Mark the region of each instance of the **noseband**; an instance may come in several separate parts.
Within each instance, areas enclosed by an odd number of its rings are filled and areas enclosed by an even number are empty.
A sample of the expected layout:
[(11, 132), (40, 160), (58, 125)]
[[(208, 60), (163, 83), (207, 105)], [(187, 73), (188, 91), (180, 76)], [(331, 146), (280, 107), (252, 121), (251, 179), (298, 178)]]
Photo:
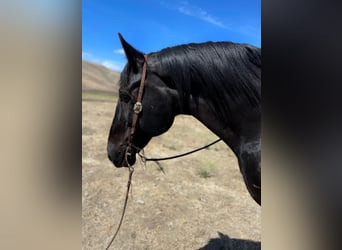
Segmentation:
[(136, 128), (139, 115), (142, 110), (142, 97), (145, 83), (147, 67), (147, 55), (144, 55), (144, 60), (142, 74), (136, 102), (133, 107), (133, 111), (134, 111), (132, 119), (132, 126), (130, 132), (130, 136), (128, 146), (126, 150), (125, 158), (127, 165), (131, 168), (127, 158), (128, 155), (131, 155), (132, 151), (132, 147), (135, 147), (132, 142), (136, 131)]

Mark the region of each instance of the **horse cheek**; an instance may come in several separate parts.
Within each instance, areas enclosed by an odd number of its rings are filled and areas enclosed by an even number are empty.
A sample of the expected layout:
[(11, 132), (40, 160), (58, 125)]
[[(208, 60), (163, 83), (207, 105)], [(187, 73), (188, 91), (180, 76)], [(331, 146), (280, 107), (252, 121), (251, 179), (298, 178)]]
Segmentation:
[(172, 125), (174, 120), (174, 116), (171, 115), (171, 111), (169, 110), (165, 110), (162, 112), (151, 112), (151, 110), (146, 110), (145, 108), (144, 112), (145, 112), (143, 117), (140, 121), (141, 130), (146, 134), (152, 137), (154, 137), (162, 134), (166, 132)]

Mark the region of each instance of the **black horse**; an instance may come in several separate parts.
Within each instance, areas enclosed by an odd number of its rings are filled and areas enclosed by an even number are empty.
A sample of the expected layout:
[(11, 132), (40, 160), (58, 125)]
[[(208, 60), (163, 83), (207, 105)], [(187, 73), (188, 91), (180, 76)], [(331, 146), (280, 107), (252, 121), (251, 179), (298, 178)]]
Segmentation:
[[(120, 40), (128, 61), (121, 74), (119, 96), (114, 118), (109, 134), (107, 150), (109, 159), (118, 167), (131, 165), (135, 163), (137, 153), (154, 137), (166, 132), (171, 126), (176, 115), (182, 114), (194, 116), (228, 145), (237, 157), (240, 169), (249, 192), (257, 203), (261, 205), (261, 78), (261, 49), (250, 45), (227, 42), (210, 42), (198, 44), (194, 43), (167, 48), (160, 51), (145, 55), (134, 48), (119, 35)], [(138, 92), (143, 72), (144, 62), (147, 67), (142, 99), (142, 110), (137, 120), (134, 137), (130, 136), (134, 111), (133, 106), (137, 100)], [(128, 146), (131, 152), (127, 155)]]

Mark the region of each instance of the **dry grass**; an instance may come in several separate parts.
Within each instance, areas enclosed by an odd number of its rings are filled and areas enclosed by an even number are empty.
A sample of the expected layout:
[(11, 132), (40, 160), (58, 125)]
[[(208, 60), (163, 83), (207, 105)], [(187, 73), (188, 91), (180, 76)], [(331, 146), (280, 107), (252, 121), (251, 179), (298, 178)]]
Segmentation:
[[(224, 143), (220, 142), (208, 149), (186, 157), (160, 163), (165, 173), (159, 170), (155, 163), (149, 163), (145, 167), (137, 161), (133, 178), (133, 190), (129, 200), (125, 218), (120, 233), (110, 249), (260, 249), (261, 232), (261, 209), (249, 195), (244, 184), (234, 155)], [(128, 174), (127, 169), (116, 169), (107, 158), (106, 147), (108, 132), (113, 118), (115, 106), (114, 97), (107, 98), (100, 94), (95, 95), (84, 94), (82, 103), (83, 123), (82, 127), (83, 131), (82, 142), (83, 149), (82, 232), (82, 239), (83, 249), (104, 249), (115, 230), (120, 217), (124, 200)], [(171, 129), (165, 134), (152, 140), (145, 150), (146, 155), (152, 157), (159, 157), (172, 155), (187, 151), (203, 145), (215, 140), (216, 136), (197, 121), (190, 117), (179, 116)], [(201, 178), (200, 171), (209, 173), (210, 178)]]

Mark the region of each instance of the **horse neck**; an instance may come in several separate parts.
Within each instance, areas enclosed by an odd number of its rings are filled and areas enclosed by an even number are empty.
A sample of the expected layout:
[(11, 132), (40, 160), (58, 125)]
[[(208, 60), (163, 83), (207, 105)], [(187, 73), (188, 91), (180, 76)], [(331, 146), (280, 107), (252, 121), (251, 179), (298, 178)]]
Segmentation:
[[(258, 120), (258, 113), (260, 108), (257, 103), (258, 99), (257, 87), (251, 87), (246, 85), (244, 89), (237, 87), (246, 82), (246, 75), (254, 78), (250, 81), (256, 81), (254, 74), (244, 71), (244, 75), (240, 75), (240, 71), (232, 70), (224, 66), (206, 65), (216, 74), (208, 74), (208, 70), (202, 69), (194, 70), (192, 61), (188, 59), (181, 60), (184, 55), (170, 57), (169, 54), (165, 59), (163, 55), (155, 54), (150, 56), (151, 63), (154, 67), (153, 69), (164, 81), (167, 86), (175, 95), (177, 100), (173, 103), (177, 108), (175, 115), (180, 114), (192, 115), (223, 140), (234, 150), (240, 144), (242, 135), (233, 128), (247, 126), (242, 123), (249, 123), (249, 117), (254, 117)], [(247, 90), (251, 90), (252, 94), (246, 95)], [(239, 64), (240, 69), (245, 66)], [(248, 130), (251, 128), (243, 128), (243, 130)], [(257, 134), (257, 130), (252, 132)]]
[(230, 126), (226, 124), (219, 119), (217, 117), (209, 108), (206, 100), (202, 98), (199, 98), (195, 100), (191, 95), (189, 99), (188, 113), (183, 113), (192, 116), (198, 120), (203, 124), (210, 130), (220, 138), (236, 153), (237, 153), (239, 143), (239, 139), (237, 135), (233, 131)]

